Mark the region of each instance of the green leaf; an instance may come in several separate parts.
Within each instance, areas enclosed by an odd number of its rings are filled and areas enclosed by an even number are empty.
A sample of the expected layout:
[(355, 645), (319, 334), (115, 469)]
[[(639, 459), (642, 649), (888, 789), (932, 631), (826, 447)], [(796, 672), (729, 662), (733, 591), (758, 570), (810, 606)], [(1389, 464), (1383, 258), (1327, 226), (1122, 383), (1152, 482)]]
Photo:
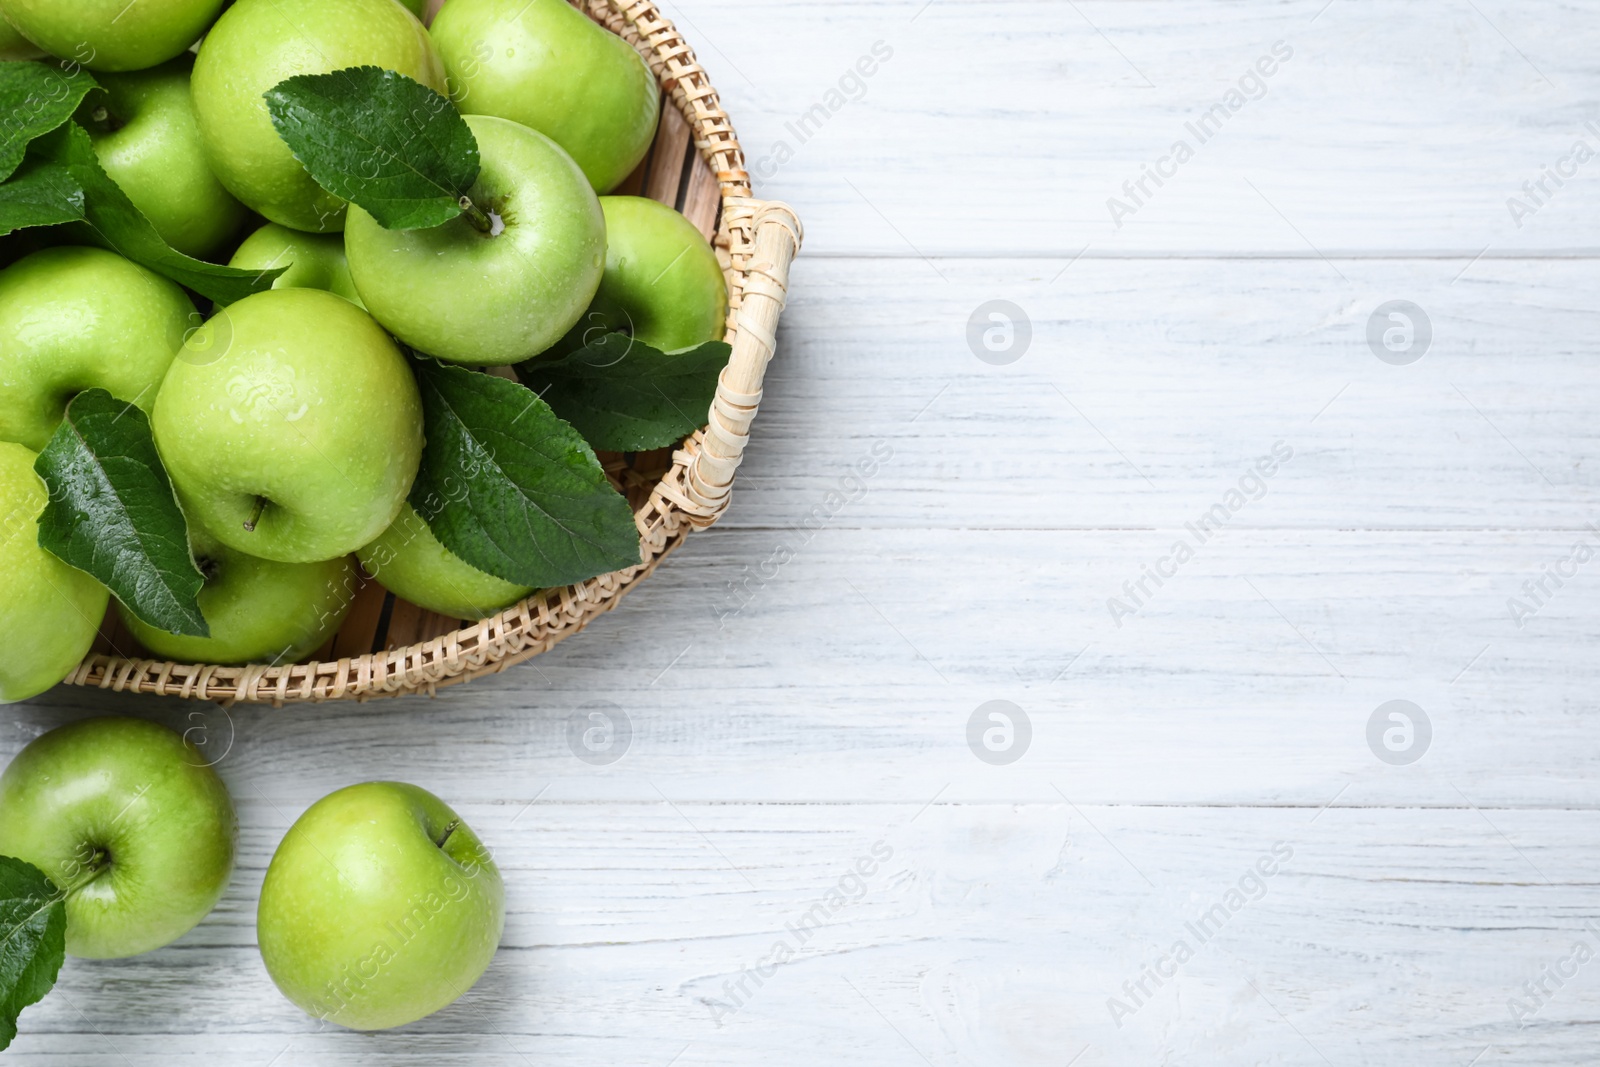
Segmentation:
[(64, 959), (66, 918), (63, 895), (37, 867), (16, 858), (0, 856), (0, 1049), (7, 1048), (16, 1035), (19, 1012), (42, 999), (53, 987)]
[(36, 138), (56, 129), (70, 118), (88, 91), (99, 87), (91, 75), (80, 69), (64, 70), (47, 62), (0, 62), (0, 114), (6, 117), (0, 125), (0, 180), (9, 177), (23, 161), (26, 148)]
[(670, 446), (706, 423), (721, 370), (726, 366), (732, 348), (724, 342), (711, 342), (669, 355), (621, 333), (611, 333), (564, 357), (550, 360), (537, 359), (516, 366), (518, 377), (541, 396), (560, 417), (576, 427), (594, 448), (615, 451), (634, 451)]
[(267, 288), (287, 267), (264, 271), (226, 267), (197, 260), (171, 249), (115, 182), (102, 170), (87, 131), (71, 122), (37, 143), (40, 156), (65, 167), (83, 191), (84, 220), (107, 247), (218, 303), (227, 304)]
[(538, 587), (566, 585), (641, 562), (639, 533), (626, 500), (610, 485), (590, 445), (532, 392), (506, 379), (424, 359), (416, 363), (423, 401), (426, 443), (421, 468), (409, 499), (437, 538), (453, 553), (480, 570), (515, 584)]
[(141, 409), (98, 388), (79, 393), (67, 407), (65, 419), (36, 461), (35, 468), (49, 489), (49, 502), (39, 520), (39, 544), (69, 564), (101, 580), (141, 621), (179, 635), (210, 636), (196, 598), (205, 581), (189, 552), (186, 523), (154, 444), (148, 419)]
[(0, 187), (0, 236), (28, 227), (46, 226), (85, 220), (85, 192), (65, 165), (48, 162), (33, 162)]
[(313, 178), (332, 194), (360, 206), (385, 228), (402, 230), (435, 227), (461, 214), (460, 198), (468, 192), (480, 171), (479, 150), (473, 134), (453, 104), (434, 90), (394, 71), (364, 65), (324, 74), (292, 76), (264, 94), (275, 128)]

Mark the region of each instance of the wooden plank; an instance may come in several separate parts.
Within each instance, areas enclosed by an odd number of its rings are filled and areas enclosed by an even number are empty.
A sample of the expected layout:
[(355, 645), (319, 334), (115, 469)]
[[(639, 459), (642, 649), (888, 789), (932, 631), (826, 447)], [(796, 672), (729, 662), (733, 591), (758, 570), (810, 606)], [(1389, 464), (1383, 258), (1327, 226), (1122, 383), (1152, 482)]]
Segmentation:
[(643, 195), (676, 208), (683, 185), (683, 165), (692, 151), (689, 127), (675, 106), (665, 99), (661, 109), (660, 126), (651, 150), (648, 175)]
[(388, 650), (403, 648), (460, 629), (460, 622), (427, 610), (397, 597), (392, 604), (390, 619), (384, 640), (384, 647)]
[(109, 603), (91, 648), (91, 653), (129, 657), (146, 655), (146, 651), (123, 624), (114, 602)]
[(643, 194), (649, 169), (649, 153), (645, 157), (629, 176), (622, 181), (609, 195), (624, 195), (639, 196)]
[(375, 581), (366, 578), (358, 589), (349, 613), (334, 640), (329, 653), (329, 659), (355, 658), (373, 652), (378, 636), (377, 631), (383, 613), (386, 591)]
[[(655, 140), (633, 172), (611, 191), (611, 195), (624, 195), (643, 196), (647, 186), (654, 154)], [(660, 105), (663, 111), (671, 107), (670, 100), (663, 92), (660, 96)], [(658, 122), (657, 138), (659, 139), (660, 127)]]
[[(696, 0), (668, 4), (713, 80), (744, 144), (757, 195), (795, 204), (806, 223), (809, 255), (1078, 255), (1216, 254), (1333, 255), (1449, 252), (1461, 256), (1600, 249), (1600, 216), (1590, 209), (1592, 165), (1566, 167), (1578, 174), (1518, 226), (1506, 203), (1568, 153), (1577, 138), (1600, 150), (1600, 138), (1586, 127), (1589, 101), (1600, 95), (1600, 69), (1585, 59), (1600, 49), (1600, 25), (1555, 0), (1461, 4), (1440, 0), (1301, 0), (1268, 4), (1189, 0), (1016, 0), (794, 4), (786, 0)], [(1257, 92), (1252, 81), (1205, 143), (1187, 128), (1238, 88), (1279, 40), (1294, 51)], [(1146, 165), (1175, 173), (1135, 203), (1122, 187), (1143, 177)], [(1116, 226), (1107, 203), (1114, 196), (1137, 208)], [(1172, 147), (1181, 139), (1195, 154), (1176, 167)]]
[[(251, 738), (235, 746), (227, 766), (245, 782), (414, 775), (465, 801), (489, 803), (528, 779), (573, 779), (571, 790), (610, 788), (571, 753), (567, 723), (595, 701), (611, 702), (633, 721), (627, 769), (686, 799), (732, 804), (893, 801), (944, 787), (949, 800), (1038, 795), (1054, 780), (1086, 803), (1322, 805), (1341, 790), (1346, 804), (1455, 804), (1454, 781), (1484, 805), (1588, 805), (1600, 744), (1593, 722), (1600, 685), (1600, 601), (1584, 568), (1519, 625), (1507, 605), (1579, 540), (1571, 531), (1228, 530), (1211, 538), (1158, 589), (1144, 577), (1184, 531), (1041, 531), (861, 530), (839, 521), (804, 539), (792, 530), (714, 530), (696, 535), (649, 580), (586, 631), (529, 663), (427, 699), (245, 710)], [(1417, 702), (1433, 724), (1432, 748), (1417, 765), (1399, 770), (1374, 756), (1365, 731), (1375, 709), (1394, 698)], [(1022, 761), (1003, 769), (980, 762), (968, 748), (968, 720), (989, 700), (1013, 701), (1032, 720), (1033, 737)], [(9, 712), (30, 731), (78, 709), (181, 716), (187, 707), (65, 687)], [(1129, 596), (1123, 584), (1145, 581), (1148, 596)], [(1136, 610), (1112, 616), (1113, 596)]]
[[(948, 261), (934, 270), (920, 260), (801, 260), (795, 275), (761, 409), (723, 526), (782, 527), (796, 524), (877, 448), (893, 452), (838, 514), (840, 524), (875, 527), (1170, 529), (1191, 521), (1279, 439), (1296, 451), (1263, 505), (1241, 511), (1237, 523), (1262, 527), (1577, 528), (1600, 513), (1600, 382), (1591, 371), (1600, 349), (1589, 323), (1600, 270), (1594, 261), (1443, 261), (1428, 260), (1336, 261), (1338, 272), (1320, 261), (1122, 261), (1066, 265), (1057, 261)], [(1429, 316), (1434, 334), (1427, 355), (1409, 367), (1385, 364), (1369, 348), (1367, 327), (1380, 306), (1393, 299), (1413, 300)], [(1032, 344), (1009, 366), (982, 362), (968, 342), (969, 320), (996, 298), (1012, 301), (1030, 320)]]
[(721, 208), (721, 189), (714, 173), (701, 155), (691, 147), (692, 157), (688, 182), (685, 187), (679, 210), (699, 229), (709, 242), (715, 237)]
[[(1510, 1062), (1564, 1067), (1585, 1061), (1594, 1045), (1600, 993), (1585, 971), (1556, 991), (1522, 1030), (1507, 1005), (1580, 938), (1594, 944), (1594, 812), (1434, 810), (1309, 811), (1101, 807), (1043, 797), (1024, 803), (930, 804), (748, 808), (687, 803), (640, 780), (617, 781), (607, 803), (563, 804), (561, 783), (530, 807), (544, 782), (530, 781), (495, 805), (457, 805), (461, 815), (487, 839), (508, 879), (506, 941), (484, 979), (459, 1003), (413, 1028), (369, 1035), (314, 1024), (273, 989), (254, 949), (254, 903), (267, 857), (293, 816), (340, 777), (314, 777), (246, 793), (241, 802), (243, 863), (219, 910), (173, 947), (122, 962), (68, 960), (56, 995), (29, 1009), (12, 1053), (22, 1063), (146, 1066), (231, 1061), (239, 1047), (308, 1064), (667, 1063), (713, 1064), (930, 1063), (1148, 1063), (1181, 1049), (1188, 1063), (1314, 1063), (1357, 1047), (1367, 1063), (1431, 1063)], [(1117, 1027), (1106, 1005), (1182, 940), (1193, 954)], [(791, 942), (792, 962), (766, 966), (777, 943)], [(210, 998), (173, 996), (175, 989), (227, 990)], [(1211, 914), (1208, 939), (1189, 930)]]

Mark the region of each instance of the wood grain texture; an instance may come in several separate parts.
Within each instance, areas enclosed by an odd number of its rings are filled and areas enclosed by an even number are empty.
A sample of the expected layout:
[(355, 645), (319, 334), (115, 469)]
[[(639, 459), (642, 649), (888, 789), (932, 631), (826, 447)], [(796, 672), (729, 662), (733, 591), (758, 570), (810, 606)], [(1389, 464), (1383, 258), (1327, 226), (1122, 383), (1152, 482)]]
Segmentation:
[[(1082, 1052), (1082, 1062), (1156, 1062), (1175, 1053), (1201, 1063), (1340, 1062), (1471, 1062), (1570, 1064), (1584, 1061), (1587, 1026), (1600, 1002), (1585, 970), (1519, 1029), (1507, 1003), (1582, 936), (1595, 941), (1593, 812), (1410, 811), (1102, 808), (1065, 802), (796, 807), (777, 834), (769, 808), (684, 804), (664, 793), (627, 802), (464, 805), (461, 813), (493, 843), (511, 884), (506, 941), (485, 979), (458, 1004), (402, 1032), (366, 1036), (320, 1029), (275, 994), (251, 947), (253, 902), (263, 871), (247, 866), (204, 928), (134, 964), (69, 963), (57, 997), (36, 1008), (12, 1055), (21, 1062), (95, 1064), (201, 1061), (360, 1064), (589, 1062), (812, 1065), (819, 1062), (1059, 1064)], [(1107, 1002), (1182, 939), (1194, 955), (1118, 1028)], [(243, 797), (247, 854), (263, 855), (305, 796)], [(795, 955), (756, 984), (752, 975), (785, 939)], [(1211, 910), (1244, 880), (1247, 890), (1225, 922)], [(1264, 858), (1275, 873), (1249, 880)]]
[[(1596, 792), (1600, 556), (1579, 562), (1578, 543), (1600, 549), (1594, 293), (1600, 288), (1590, 163), (1517, 228), (1504, 202), (1584, 134), (1598, 93), (1596, 21), (1573, 3), (1148, 0), (690, 1), (671, 11), (716, 81), (755, 164), (881, 39), (894, 53), (756, 191), (795, 203), (809, 234), (732, 510), (583, 635), (520, 667), (422, 701), (231, 710), (65, 689), (7, 710), (0, 759), (55, 724), (92, 713), (142, 714), (204, 740), (241, 809), (241, 868), (217, 912), (175, 945), (132, 961), (69, 961), (58, 996), (27, 1011), (10, 1059), (23, 1064), (803, 1065), (1580, 1064), (1600, 1041), (1600, 963), (1555, 982), (1580, 940), (1600, 955)], [(506, 942), (485, 979), (454, 1007), (396, 1033), (366, 1036), (316, 1026), (275, 993), (254, 949), (253, 906), (270, 853), (294, 816), (335, 787), (378, 777), (409, 779), (447, 798), (496, 850), (510, 894)], [(1295, 55), (1118, 231), (1104, 203), (1281, 38)], [(1408, 766), (1382, 762), (1369, 745), (1369, 719), (1393, 699), (1415, 701), (1432, 723), (1426, 754)], [(1389, 300), (1416, 302), (1433, 328), (1425, 357), (1396, 367), (1369, 347), (1368, 321)], [(1033, 732), (1022, 759), (994, 767), (969, 749), (969, 720), (995, 699), (1021, 708)], [(969, 319), (991, 299), (1018, 305), (1033, 339), (1014, 363), (984, 363), (969, 342)], [(597, 710), (629, 725), (627, 751), (609, 765), (580, 760), (573, 737)], [(1172, 977), (1147, 977), (1181, 939), (1193, 952)], [(1188, 929), (1221, 902), (1227, 921), (1203, 941)], [(1258, 482), (1243, 481), (1278, 443), (1293, 452)], [(760, 973), (780, 941), (794, 959)]]
[(690, 150), (690, 128), (680, 112), (664, 99), (661, 111), (660, 127), (650, 150), (648, 176), (642, 195), (675, 206), (681, 188), (684, 169)]
[[(833, 0), (801, 5), (782, 0), (679, 0), (667, 9), (691, 40), (733, 115), (761, 195), (803, 205), (810, 255), (1068, 255), (1231, 254), (1476, 254), (1583, 253), (1600, 248), (1591, 161), (1518, 227), (1505, 204), (1582, 138), (1596, 152), (1600, 72), (1589, 59), (1600, 47), (1600, 28), (1582, 5), (1556, 0), (1519, 4), (1498, 0), (1296, 0), (1267, 4), (1238, 0)], [(1294, 52), (1203, 142), (1186, 128), (1224, 99), (1279, 40)], [(1138, 206), (1121, 189), (1167, 156), (1181, 138), (1194, 155)], [(864, 78), (855, 65), (879, 42), (893, 54)], [(1117, 227), (1106, 204), (1114, 195), (1137, 208)]]
[[(1104, 603), (1169, 546), (1172, 533), (843, 530), (823, 531), (748, 599), (727, 598), (728, 584), (770, 557), (778, 537), (767, 531), (710, 532), (695, 538), (647, 584), (577, 640), (506, 673), (417, 702), (204, 712), (218, 747), (235, 738), (225, 766), (251, 783), (356, 781), (406, 770), (453, 798), (485, 804), (572, 776), (582, 799), (611, 786), (574, 759), (566, 729), (591, 703), (610, 702), (631, 719), (633, 742), (616, 776), (654, 781), (683, 799), (717, 804), (919, 803), (943, 787), (946, 800), (1045, 799), (1055, 783), (1087, 803), (1322, 806), (1340, 790), (1347, 805), (1459, 804), (1452, 781), (1483, 805), (1589, 806), (1599, 743), (1587, 714), (1600, 671), (1584, 651), (1600, 640), (1600, 612), (1586, 571), (1519, 628), (1505, 606), (1524, 581), (1571, 547), (1569, 532), (1231, 531), (1212, 540), (1138, 613), (1116, 624)], [(1380, 765), (1365, 746), (1365, 720), (1380, 703), (1399, 697), (1420, 703), (1434, 723), (1427, 760), (1407, 769)], [(1014, 700), (1034, 722), (1025, 761), (1000, 769), (974, 761), (964, 733), (972, 711), (990, 699)], [(64, 689), (12, 716), (29, 736), (62, 713), (107, 708), (156, 715), (183, 729), (194, 706)]]
[[(935, 269), (918, 260), (801, 260), (756, 434), (727, 525), (784, 526), (821, 498), (880, 439), (895, 453), (840, 521), (873, 526), (1100, 529), (1177, 528), (1206, 508), (1279, 439), (1295, 449), (1262, 505), (1241, 511), (1236, 522), (1253, 526), (1420, 528), (1578, 527), (1596, 517), (1597, 404), (1591, 310), (1600, 279), (1594, 260), (1477, 261), (1398, 260), (1314, 261), (942, 261)], [(1367, 322), (1392, 298), (1417, 302), (1432, 321), (1432, 347), (1409, 367), (1384, 364), (1368, 348)], [(980, 305), (997, 297), (1015, 302), (1031, 320), (1032, 346), (1010, 366), (986, 365), (968, 347), (968, 320)], [(771, 462), (805, 450), (808, 463)]]

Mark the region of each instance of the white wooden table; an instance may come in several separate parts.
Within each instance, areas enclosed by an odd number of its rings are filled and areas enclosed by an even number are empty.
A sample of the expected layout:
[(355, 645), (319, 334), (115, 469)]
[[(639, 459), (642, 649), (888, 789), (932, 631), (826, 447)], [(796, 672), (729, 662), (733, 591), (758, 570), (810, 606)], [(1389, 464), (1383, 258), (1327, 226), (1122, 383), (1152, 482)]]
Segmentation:
[[(65, 689), (6, 712), (0, 757), (65, 719), (112, 710), (208, 731), (241, 812), (242, 862), (220, 909), (174, 946), (129, 962), (68, 962), (56, 997), (27, 1012), (11, 1061), (44, 1064), (794, 1065), (1575, 1064), (1595, 1062), (1599, 1026), (1600, 878), (1595, 762), (1600, 759), (1600, 565), (1572, 546), (1600, 547), (1600, 318), (1600, 162), (1569, 155), (1576, 140), (1600, 153), (1600, 23), (1592, 6), (1552, 0), (1123, 0), (680, 0), (672, 12), (714, 75), (768, 195), (794, 203), (809, 230), (756, 438), (730, 512), (592, 630), (529, 665), (428, 701), (221, 711)], [(449, 800), (496, 849), (511, 903), (504, 945), (483, 981), (450, 1010), (397, 1032), (368, 1036), (317, 1026), (275, 992), (254, 949), (254, 904), (268, 857), (291, 820), (325, 792), (374, 777), (409, 779)], [(989, 300), (1010, 300), (1028, 317), (1032, 344), (1010, 363), (984, 362), (968, 343), (968, 317)], [(987, 701), (1011, 701), (1032, 725), (1021, 759), (995, 766), (968, 748), (968, 720)], [(596, 701), (614, 704), (632, 724), (628, 751), (602, 766), (575, 758), (567, 725)], [(1373, 313), (1395, 299), (1423, 309), (1432, 339), (1399, 354), (1367, 341)], [(1369, 718), (1392, 699), (1421, 708), (1432, 734), (1369, 746)], [(1534, 602), (1522, 588), (1551, 567), (1568, 574)], [(853, 465), (877, 454), (876, 472), (834, 498)], [(1259, 482), (1247, 476), (1274, 447), (1293, 454)], [(1169, 175), (1131, 200), (1146, 164)], [(871, 78), (845, 77), (882, 41)], [(1218, 504), (1220, 533), (1188, 529)]]

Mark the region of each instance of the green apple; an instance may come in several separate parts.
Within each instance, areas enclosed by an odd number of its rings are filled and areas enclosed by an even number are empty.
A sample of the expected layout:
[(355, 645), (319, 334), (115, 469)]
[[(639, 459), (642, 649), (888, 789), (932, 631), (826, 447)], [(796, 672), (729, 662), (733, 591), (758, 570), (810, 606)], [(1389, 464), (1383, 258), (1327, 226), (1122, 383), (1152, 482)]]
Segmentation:
[(0, 272), (0, 440), (12, 440), (41, 451), (58, 426), (72, 396), (96, 386), (149, 412), (165, 374), (197, 313), (182, 289), (174, 283), (111, 252), (89, 247), (54, 247), (35, 252)]
[(19, 444), (0, 442), (0, 576), (0, 649), (0, 705), (28, 699), (58, 684), (83, 660), (95, 638), (108, 601), (108, 589), (87, 574), (72, 567), (38, 545), (38, 519), (49, 499), (45, 485), (33, 469), (37, 454)]
[(501, 116), (531, 127), (551, 137), (575, 159), (597, 192), (609, 191), (630, 174), (644, 158), (655, 135), (659, 118), (660, 88), (645, 62), (627, 42), (596, 24), (563, 0), (449, 0), (434, 20), (430, 31), (445, 65), (451, 96), (464, 113)]
[(261, 890), (257, 920), (258, 943), (268, 972), (283, 994), (309, 1014), (353, 1029), (376, 1030), (405, 1024), (437, 1011), (463, 995), (485, 971), (496, 950), (504, 927), (504, 888), (488, 849), (449, 807), (424, 789), (398, 782), (370, 782), (344, 788), (316, 802), (295, 822), (272, 858)]
[(11, 24), (0, 17), (0, 61), (17, 61), (34, 59), (44, 55), (43, 51), (23, 37)]
[(137, 719), (100, 717), (60, 726), (29, 743), (0, 775), (0, 852), (35, 865), (66, 893), (66, 950), (75, 957), (122, 958), (164, 946), (191, 929), (212, 910), (229, 882), (238, 827), (227, 789), (194, 746), (164, 726)]
[(597, 199), (572, 159), (549, 138), (515, 122), (489, 116), (466, 117), (479, 146), (482, 170), (467, 195), (488, 220), (473, 221), (469, 212), (433, 229), (386, 230), (357, 205), (351, 207), (345, 237), (346, 255), (357, 290), (374, 317), (408, 345), (439, 358), (472, 365), (505, 365), (528, 359), (552, 345), (580, 318), (601, 280), (605, 254), (604, 218)]
[(0, 268), (6, 267), (40, 250), (65, 244), (75, 243), (70, 239), (71, 224), (33, 227), (13, 231), (0, 238)]
[(172, 248), (196, 258), (207, 258), (236, 232), (244, 217), (244, 210), (213, 175), (202, 150), (190, 94), (191, 59), (185, 56), (150, 70), (96, 76), (104, 93), (91, 92), (75, 116), (90, 134), (99, 162)]
[(130, 71), (153, 67), (179, 55), (202, 36), (224, 6), (225, 0), (35, 0), (2, 0), (5, 19), (26, 38), (50, 54), (76, 62), (95, 71)]
[(390, 337), (366, 313), (344, 299), (320, 290), (293, 288), (256, 293), (221, 310), (192, 335), (179, 352), (157, 396), (151, 420), (157, 445), (187, 517), (222, 545), (261, 559), (290, 563), (317, 562), (347, 555), (376, 539), (397, 516), (418, 470), (422, 445), (421, 400), (412, 371)]
[(288, 267), (273, 283), (273, 288), (308, 288), (325, 290), (346, 298), (359, 306), (363, 306), (350, 276), (341, 235), (307, 233), (268, 223), (247, 237), (235, 252), (228, 265), (237, 268), (261, 270)]
[(423, 20), (426, 15), (429, 0), (396, 0), (399, 2), (419, 20)]
[(407, 9), (393, 0), (238, 0), (216, 23), (201, 45), (193, 75), (194, 103), (204, 148), (214, 172), (237, 198), (269, 220), (296, 229), (318, 232), (342, 230), (345, 203), (316, 184), (272, 126), (263, 94), (289, 76), (330, 72), (352, 66), (373, 65), (398, 72), (444, 92), (443, 68), (425, 29)]
[(228, 664), (259, 663), (297, 663), (332, 637), (348, 614), (360, 581), (349, 556), (316, 563), (282, 563), (257, 559), (213, 543), (201, 532), (191, 531), (191, 547), (207, 582), (198, 596), (198, 604), (211, 632), (209, 638), (170, 634), (139, 619), (118, 602), (119, 616), (133, 637), (157, 657), (180, 662)]
[(490, 616), (530, 595), (535, 589), (512, 584), (474, 568), (449, 551), (435, 537), (426, 522), (407, 504), (393, 525), (357, 555), (364, 569), (399, 598), (450, 618), (476, 620)]
[(727, 288), (717, 256), (699, 230), (680, 213), (652, 199), (629, 196), (601, 197), (608, 232), (605, 273), (593, 304), (560, 348), (572, 349), (606, 332), (622, 331), (666, 353), (723, 338), (728, 306)]

